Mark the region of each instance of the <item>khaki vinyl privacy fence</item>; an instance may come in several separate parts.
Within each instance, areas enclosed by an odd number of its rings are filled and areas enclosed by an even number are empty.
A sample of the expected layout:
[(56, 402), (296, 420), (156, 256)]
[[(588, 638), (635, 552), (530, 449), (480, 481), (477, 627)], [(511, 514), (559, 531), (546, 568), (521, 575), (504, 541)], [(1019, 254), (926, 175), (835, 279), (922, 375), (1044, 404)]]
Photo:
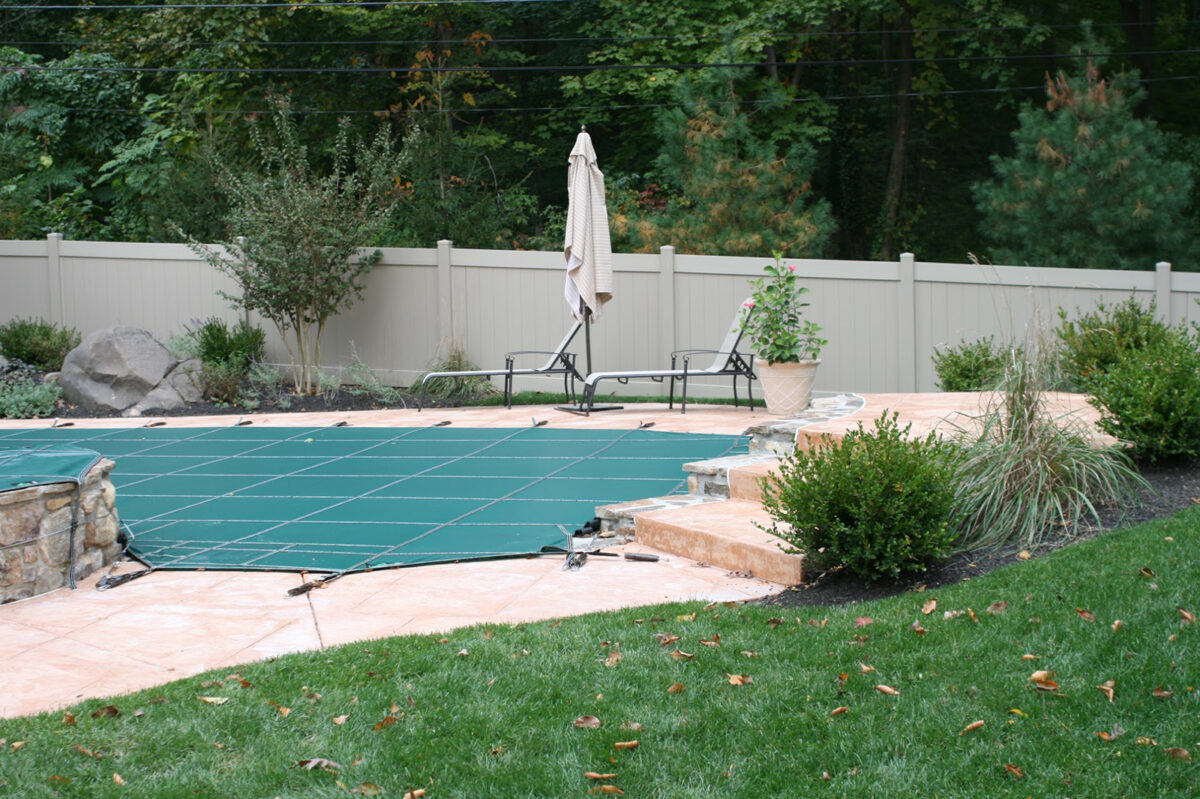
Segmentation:
[[(895, 262), (789, 259), (811, 291), (809, 312), (828, 337), (816, 389), (879, 393), (935, 390), (934, 349), (993, 335), (999, 340), (1023, 340), (1057, 325), (1057, 308), (1091, 310), (1098, 299), (1118, 303), (1133, 294), (1144, 302), (1156, 301), (1160, 315), (1172, 322), (1200, 322), (1200, 274), (1180, 273), (1149, 260), (1147, 272), (927, 263), (905, 254)], [(502, 368), (506, 351), (553, 348), (571, 322), (563, 296), (564, 266), (562, 253), (461, 249), (444, 240), (435, 248), (384, 248), (382, 260), (368, 276), (365, 299), (332, 321), (327, 329), (323, 358), (331, 373), (358, 359), (388, 384), (407, 385), (456, 342), (477, 365)], [(37, 317), (89, 331), (116, 325), (140, 326), (165, 341), (211, 315), (235, 322), (240, 315), (221, 294), (237, 294), (237, 286), (182, 245), (67, 241), (52, 233), (43, 241), (0, 241), (0, 324), (14, 317)], [(668, 366), (672, 349), (717, 347), (768, 258), (682, 255), (665, 246), (658, 254), (614, 254), (614, 296), (592, 328), (593, 371), (654, 369)], [(698, 395), (729, 396), (729, 380), (714, 380), (688, 389)], [(280, 364), (289, 361), (278, 335), (267, 322), (269, 356)], [(554, 378), (527, 378), (517, 387), (554, 390), (562, 383)], [(659, 394), (664, 387), (650, 383), (617, 388), (622, 393)], [(573, 347), (583, 370), (583, 334)]]

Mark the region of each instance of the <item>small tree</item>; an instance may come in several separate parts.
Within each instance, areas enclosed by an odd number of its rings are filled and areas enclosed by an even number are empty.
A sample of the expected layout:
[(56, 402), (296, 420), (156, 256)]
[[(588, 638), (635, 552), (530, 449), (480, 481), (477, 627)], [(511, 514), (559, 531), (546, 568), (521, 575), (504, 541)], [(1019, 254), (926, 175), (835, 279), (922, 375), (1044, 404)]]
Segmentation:
[(1121, 73), (1109, 81), (1101, 79), (1095, 66), (1089, 61), (1083, 75), (1047, 77), (1048, 100), (1044, 110), (1031, 106), (1021, 111), (1019, 128), (1012, 134), (1017, 152), (1011, 157), (992, 156), (995, 179), (972, 186), (976, 203), (984, 219), (982, 233), (995, 245), (990, 260), (1003, 263), (1028, 263), (1056, 267), (1147, 268), (1156, 261), (1169, 260), (1186, 268), (1198, 251), (1189, 209), (1193, 178), (1189, 164), (1168, 158), (1168, 141), (1153, 121), (1135, 118), (1132, 111), (1143, 95), (1134, 73)]
[(242, 287), (240, 296), (225, 295), (236, 307), (256, 311), (274, 323), (291, 355), (296, 392), (315, 393), (323, 333), (329, 319), (363, 297), (364, 277), (382, 254), (365, 248), (385, 225), (395, 203), (395, 179), (406, 157), (394, 150), (392, 136), (384, 126), (370, 143), (358, 142), (352, 157), (347, 121), (339, 123), (328, 174), (319, 175), (309, 161), (307, 148), (300, 143), (287, 98), (272, 98), (272, 137), (254, 120), (250, 138), (259, 160), (260, 172), (239, 176), (224, 164), (218, 164), (218, 184), (231, 201), (226, 220), (230, 234), (244, 233), (220, 249), (189, 240), (189, 245), (208, 263), (230, 275)]

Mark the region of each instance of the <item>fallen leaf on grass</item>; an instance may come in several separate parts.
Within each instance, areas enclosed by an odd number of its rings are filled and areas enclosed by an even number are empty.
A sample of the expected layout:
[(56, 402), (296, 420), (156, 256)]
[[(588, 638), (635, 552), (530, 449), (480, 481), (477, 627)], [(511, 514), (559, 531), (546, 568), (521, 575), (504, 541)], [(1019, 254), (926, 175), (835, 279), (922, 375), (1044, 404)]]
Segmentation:
[(961, 736), (979, 729), (985, 725), (985, 721), (981, 720), (977, 720), (970, 723), (960, 731), (959, 736)]
[(1101, 731), (1096, 733), (1096, 737), (1098, 737), (1102, 740), (1108, 742), (1113, 740), (1125, 734), (1126, 731), (1119, 724), (1115, 723), (1110, 731)]
[(91, 714), (91, 718), (110, 717), (116, 717), (120, 715), (119, 709), (113, 705), (107, 705), (95, 711)]
[(1075, 608), (1077, 615), (1083, 620), (1089, 622), (1096, 622), (1096, 616), (1092, 611), (1080, 608)]
[(777, 628), (785, 622), (782, 618), (771, 618), (767, 620), (766, 624), (773, 629)]
[(965, 611), (961, 610), (951, 610), (943, 612), (943, 617), (945, 620), (949, 620), (961, 617), (961, 616), (965, 615)]
[(1013, 708), (1008, 711), (1011, 714), (1017, 715), (1023, 717), (1027, 717), (1027, 714), (1022, 711), (1018, 708)]
[(604, 665), (611, 668), (619, 663), (622, 658), (622, 656), (619, 650), (614, 649), (609, 652), (604, 661)]
[(606, 773), (600, 773), (589, 771), (584, 774), (585, 778), (596, 780), (608, 780), (617, 778), (617, 774), (612, 772)]
[(1040, 656), (1032, 654), (1026, 653), (1021, 656), (1022, 661), (1030, 661), (1040, 659)]
[(1042, 681), (1050, 679), (1054, 676), (1054, 672), (1047, 670), (1037, 670), (1030, 675), (1030, 681)]
[(1111, 626), (1112, 630), (1114, 633), (1120, 630), (1124, 626), (1124, 622), (1119, 619), (1115, 620)]
[(1138, 745), (1151, 746), (1157, 746), (1158, 742), (1154, 739), (1148, 737), (1138, 736), (1135, 741)]
[(970, 618), (973, 622), (978, 623), (979, 619), (975, 611), (970, 607), (967, 608), (967, 613)]
[(937, 598), (932, 598), (923, 603), (921, 611), (924, 615), (928, 615), (937, 609)]
[(702, 638), (698, 641), (703, 645), (711, 647), (720, 647), (720, 634), (714, 634), (711, 639)]
[(1012, 774), (1016, 778), (1021, 780), (1024, 776), (1023, 771), (1018, 767), (1012, 764), (1005, 764), (1004, 768), (1008, 773)]
[(591, 788), (588, 794), (601, 794), (624, 795), (624, 791), (616, 786), (610, 785), (602, 785)]
[(383, 795), (384, 789), (380, 786), (372, 782), (363, 782), (351, 791), (352, 794), (357, 794), (365, 796), (378, 796)]
[(687, 622), (694, 621), (697, 614), (694, 612), (690, 614), (681, 614), (677, 616), (677, 621), (682, 622)]
[(1096, 689), (1101, 691), (1107, 697), (1108, 701), (1113, 702), (1115, 695), (1115, 681), (1110, 679), (1100, 685), (1096, 686)]
[(1027, 550), (1023, 550), (1018, 553), (1017, 557), (1022, 560), (1028, 560), (1032, 558), (1032, 554)]
[(377, 732), (393, 725), (399, 720), (399, 717), (394, 715), (388, 715), (374, 725), (373, 730)]
[(295, 762), (295, 766), (307, 770), (313, 770), (317, 769), (326, 770), (333, 770), (343, 768), (340, 764), (325, 758), (312, 758)]
[(15, 741), (10, 744), (12, 750), (15, 751), (21, 748), (25, 743), (25, 741)]
[(426, 795), (425, 789), (414, 789), (414, 790), (407, 792), (403, 795), (403, 799), (420, 799)]
[(685, 686), (681, 683), (675, 683), (670, 685), (667, 690), (668, 694), (676, 695), (681, 693), (685, 690)]
[(65, 725), (72, 726), (77, 723), (77, 717), (73, 714), (69, 712), (65, 712), (62, 719), (62, 723)]
[(470, 654), (467, 648), (463, 648), (456, 653), (456, 657), (466, 657)]
[(730, 685), (738, 686), (742, 686), (753, 683), (753, 679), (750, 675), (732, 674), (727, 673), (728, 681)]
[(644, 727), (641, 723), (637, 722), (624, 721), (620, 725), (621, 728), (633, 731), (640, 731), (644, 729)]
[(207, 704), (222, 705), (229, 701), (229, 697), (205, 696), (200, 696), (199, 700)]
[(1050, 692), (1057, 691), (1060, 687), (1058, 683), (1052, 680), (1032, 680), (1033, 683), (1036, 689), (1043, 691)]
[(1170, 758), (1191, 762), (1191, 756), (1188, 750), (1178, 747), (1166, 747), (1163, 751)]
[(868, 665), (864, 663), (860, 663), (860, 673), (865, 674), (872, 673), (876, 671), (876, 667)]
[(279, 712), (281, 716), (286, 718), (290, 715), (291, 711), (290, 707), (283, 706), (279, 704), (269, 700), (268, 704), (276, 708)]
[(857, 628), (865, 627), (873, 623), (873, 619), (870, 617), (858, 617), (855, 621), (854, 626)]
[(919, 635), (925, 635), (929, 631), (918, 623), (920, 622), (915, 622), (908, 627), (915, 633)]
[(849, 711), (849, 708), (846, 706), (840, 706), (830, 711), (830, 716), (835, 716), (843, 714)]
[(635, 739), (636, 740), (614, 742), (613, 748), (619, 751), (631, 750), (636, 749), (639, 745), (639, 741)]
[(668, 632), (660, 632), (654, 634), (655, 639), (664, 647), (665, 647), (681, 639), (679, 636)]
[(332, 720), (335, 725), (343, 725), (349, 719), (350, 715), (346, 714), (347, 715), (335, 716)]
[(61, 785), (69, 784), (74, 781), (72, 779), (62, 775), (55, 774), (46, 778), (46, 781), (52, 784)]
[(103, 756), (94, 751), (89, 749), (81, 745), (75, 744), (74, 749), (79, 752), (90, 758), (99, 759)]
[(595, 729), (600, 727), (602, 723), (600, 719), (592, 715), (582, 715), (573, 721), (572, 723), (574, 727), (582, 729)]
[(986, 608), (986, 612), (992, 615), (1001, 615), (1007, 608), (1007, 602), (1003, 600), (994, 602)]
[(900, 692), (893, 687), (883, 684), (875, 685), (875, 690), (886, 695), (893, 696), (899, 696)]
[(681, 650), (677, 649), (669, 653), (672, 658), (678, 660), (689, 660), (694, 659), (695, 655), (691, 653), (687, 653)]
[(1160, 685), (1152, 691), (1152, 695), (1156, 698), (1161, 698), (1163, 699), (1168, 698), (1173, 695), (1173, 691), (1167, 690)]
[(1192, 612), (1180, 606), (1176, 607), (1182, 618), (1181, 625), (1185, 625), (1195, 623), (1197, 619), (1196, 615)]
[(112, 779), (115, 784), (122, 786), (126, 785), (126, 781), (118, 774), (120, 773), (113, 772)]

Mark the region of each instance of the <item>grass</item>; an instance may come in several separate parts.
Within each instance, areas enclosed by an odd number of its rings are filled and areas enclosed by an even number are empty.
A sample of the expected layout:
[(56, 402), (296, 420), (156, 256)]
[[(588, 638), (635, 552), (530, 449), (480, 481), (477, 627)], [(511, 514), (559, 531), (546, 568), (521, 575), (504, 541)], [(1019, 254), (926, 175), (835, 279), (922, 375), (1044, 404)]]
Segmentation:
[[(401, 796), (420, 788), (430, 797), (580, 797), (605, 784), (636, 797), (1191, 796), (1200, 780), (1200, 659), (1200, 624), (1187, 624), (1177, 605), (1195, 612), (1200, 578), (1200, 509), (1115, 532), (949, 587), (833, 610), (690, 602), (514, 626), (481, 626), (448, 633), (381, 640), (221, 670), (119, 698), (84, 702), (69, 710), (0, 722), (0, 793), (25, 797), (233, 796), (268, 797)], [(1029, 679), (1035, 670), (1049, 670), (1058, 690), (1041, 690)], [(600, 720), (598, 729), (576, 728), (573, 721), (588, 714)], [(1096, 688), (1114, 680), (1113, 702)], [(679, 635), (664, 647), (655, 635)], [(584, 773), (616, 774), (597, 781)]]

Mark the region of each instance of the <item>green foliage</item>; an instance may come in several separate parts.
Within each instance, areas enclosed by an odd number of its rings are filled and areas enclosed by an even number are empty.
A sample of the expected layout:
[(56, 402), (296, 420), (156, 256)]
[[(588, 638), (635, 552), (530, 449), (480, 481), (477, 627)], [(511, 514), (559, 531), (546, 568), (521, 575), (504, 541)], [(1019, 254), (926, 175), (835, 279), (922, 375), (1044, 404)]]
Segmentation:
[(30, 378), (22, 377), (12, 380), (0, 379), (0, 418), (23, 419), (51, 416), (61, 395), (61, 389), (56, 383), (40, 383)]
[(1020, 113), (1020, 128), (1012, 134), (1017, 153), (1011, 157), (992, 156), (995, 178), (972, 187), (983, 220), (982, 231), (995, 247), (990, 257), (994, 262), (1065, 267), (1149, 269), (1155, 261), (1164, 260), (1189, 267), (1200, 253), (1189, 208), (1194, 177), (1190, 164), (1173, 159), (1155, 122), (1134, 116), (1134, 109), (1144, 96), (1135, 73), (1120, 73), (1104, 81), (1089, 60), (1083, 74), (1069, 77), (1061, 72), (1047, 84), (1047, 109), (1028, 107)]
[(1060, 327), (1055, 331), (1061, 346), (1061, 365), (1068, 378), (1078, 387), (1086, 389), (1089, 380), (1102, 375), (1125, 358), (1128, 353), (1163, 342), (1169, 335), (1168, 327), (1157, 316), (1156, 303), (1152, 300), (1148, 306), (1144, 306), (1133, 295), (1124, 302), (1111, 307), (1098, 300), (1095, 310), (1081, 315), (1076, 320), (1070, 320), (1065, 309), (1059, 308)]
[(1131, 446), (1136, 457), (1149, 461), (1180, 457), (1191, 459), (1200, 458), (1200, 331), (1180, 327), (1169, 329), (1165, 337), (1150, 342), (1141, 348), (1124, 350), (1120, 359), (1103, 373), (1092, 376), (1085, 383), (1091, 402), (1100, 412), (1099, 428)]
[[(793, 258), (822, 255), (835, 226), (828, 203), (818, 198), (810, 185), (817, 152), (803, 139), (783, 147), (770, 137), (754, 135), (748, 116), (739, 108), (739, 99), (717, 75), (698, 88), (684, 83), (679, 100), (682, 107), (663, 113), (659, 130), (663, 145), (656, 165), (672, 188), (663, 208), (633, 206), (613, 215), (611, 223), (615, 243), (632, 247), (635, 251), (650, 252), (670, 243), (682, 252), (721, 255), (761, 255), (776, 251)], [(763, 112), (773, 107), (766, 102)]]
[(933, 361), (940, 391), (951, 392), (992, 390), (1002, 382), (1010, 348), (997, 345), (993, 336), (971, 342), (962, 341), (959, 345), (943, 349), (935, 347)]
[(258, 173), (238, 174), (219, 164), (220, 184), (232, 204), (227, 218), (230, 234), (246, 233), (217, 249), (190, 239), (188, 244), (210, 264), (231, 276), (242, 289), (239, 296), (228, 296), (236, 307), (257, 311), (276, 325), (292, 358), (294, 383), (298, 394), (316, 391), (322, 338), (328, 320), (363, 296), (365, 275), (380, 258), (381, 252), (364, 250), (363, 243), (373, 241), (384, 226), (396, 200), (392, 182), (405, 158), (394, 150), (390, 132), (383, 126), (370, 143), (359, 142), (352, 157), (348, 129), (341, 126), (333, 144), (331, 170), (318, 175), (299, 136), (288, 99), (275, 97), (272, 117), (273, 138), (256, 122), (251, 127), (252, 142), (260, 160)]
[(1001, 391), (981, 414), (958, 426), (956, 438), (963, 455), (956, 466), (955, 531), (957, 547), (964, 550), (997, 547), (1016, 542), (1032, 548), (1074, 534), (1079, 524), (1089, 517), (1098, 518), (1097, 505), (1134, 501), (1137, 487), (1144, 484), (1119, 449), (1101, 445), (1090, 426), (1077, 418), (1055, 417), (1046, 406), (1045, 393), (1048, 356), (1031, 356), (1022, 349), (1013, 349), (1005, 359)]
[(199, 388), (205, 399), (218, 404), (233, 404), (242, 396), (241, 386), (246, 370), (233, 361), (222, 361), (210, 362), (206, 361), (201, 364), (199, 379)]
[(19, 361), (43, 371), (59, 371), (67, 354), (81, 343), (79, 330), (38, 319), (15, 318), (0, 326), (0, 355), (11, 361)]
[(896, 414), (883, 413), (869, 432), (860, 424), (839, 441), (826, 437), (809, 452), (798, 449), (780, 462), (780, 479), (764, 478), (764, 507), (775, 521), (770, 531), (816, 562), (841, 566), (848, 572), (869, 581), (898, 577), (904, 572), (920, 572), (948, 556), (953, 538), (949, 528), (954, 497), (955, 449), (932, 433), (921, 440), (907, 437), (911, 426), (899, 427)]
[(354, 396), (366, 397), (376, 402), (387, 405), (392, 405), (402, 401), (401, 395), (395, 388), (383, 384), (375, 373), (354, 352), (351, 362), (347, 367), (343, 369), (341, 377), (344, 391)]
[(804, 310), (810, 303), (799, 301), (809, 290), (801, 285), (794, 266), (784, 264), (780, 253), (775, 253), (775, 262), (764, 266), (765, 276), (749, 282), (754, 291), (744, 310), (748, 317), (745, 323), (745, 332), (755, 349), (755, 353), (770, 364), (819, 359), (821, 348), (829, 342), (820, 337), (821, 328), (811, 321), (803, 318)]
[[(427, 385), (426, 396), (432, 399), (438, 399), (450, 404), (459, 405), (468, 405), (497, 395), (499, 391), (486, 376), (463, 376), (432, 379)], [(451, 343), (446, 356), (433, 365), (427, 372), (419, 375), (413, 381), (414, 388), (420, 386), (425, 374), (433, 372), (477, 370), (481, 368), (469, 360), (461, 346), (456, 343)]]
[(228, 364), (244, 374), (252, 363), (263, 360), (265, 353), (265, 334), (262, 329), (249, 324), (245, 319), (241, 319), (231, 328), (225, 320), (214, 316), (209, 318), (196, 327), (188, 329), (188, 335), (194, 343), (192, 349), (197, 357), (205, 364), (222, 365)]

